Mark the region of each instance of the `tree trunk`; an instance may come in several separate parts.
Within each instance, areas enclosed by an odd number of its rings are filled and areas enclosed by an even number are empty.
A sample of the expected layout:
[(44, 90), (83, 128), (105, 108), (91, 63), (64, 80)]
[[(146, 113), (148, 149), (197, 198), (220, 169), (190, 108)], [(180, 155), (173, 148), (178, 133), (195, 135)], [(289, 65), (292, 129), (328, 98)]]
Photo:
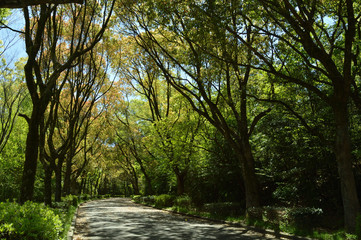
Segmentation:
[(80, 195), (84, 193), (85, 180), (82, 176), (81, 180), (79, 193)]
[(34, 186), (36, 174), (38, 159), (39, 134), (39, 126), (41, 118), (41, 114), (37, 106), (33, 106), (33, 109), (31, 117), (28, 121), (29, 129), (26, 140), (25, 159), (21, 186), (20, 193), (20, 203), (22, 204), (29, 200), (33, 199)]
[(244, 183), (245, 194), (246, 202), (246, 209), (253, 207), (259, 207), (260, 205), (259, 190), (259, 185), (257, 177), (255, 173), (254, 162), (253, 153), (252, 155), (251, 147), (247, 139), (242, 142), (241, 152), (239, 152), (240, 159), (240, 163), (242, 168), (242, 176)]
[(70, 183), (71, 179), (72, 163), (72, 159), (69, 157), (68, 156), (66, 163), (66, 169), (64, 179), (63, 193), (64, 195), (65, 196), (70, 194)]
[(145, 179), (145, 195), (152, 195), (153, 193), (153, 189), (151, 180), (149, 176), (144, 172), (143, 172)]
[(145, 178), (145, 195), (152, 195), (153, 193), (152, 183), (150, 178), (145, 169), (142, 161), (139, 157), (136, 157), (136, 159), (138, 163), (140, 166), (141, 171), (143, 174)]
[[(241, 167), (245, 190), (246, 205), (246, 209), (253, 207), (260, 207), (259, 189), (259, 185), (257, 177), (255, 173), (254, 159), (251, 146), (249, 140), (250, 135), (248, 125), (249, 120), (247, 114), (248, 113), (247, 106), (247, 87), (248, 81), (251, 75), (251, 67), (247, 66), (244, 78), (239, 78), (239, 88), (241, 96), (240, 107), (240, 119), (238, 120), (239, 130), (239, 139), (235, 141), (240, 145), (235, 147), (240, 150), (238, 153)], [(247, 42), (251, 43), (251, 28), (247, 28)], [(248, 49), (248, 62), (251, 62), (252, 56), (252, 52)]]
[(93, 180), (89, 179), (89, 188), (90, 186), (89, 191), (92, 198), (93, 196)]
[(138, 195), (140, 194), (139, 187), (137, 179), (135, 179), (132, 181), (131, 182), (133, 189), (133, 193), (134, 195)]
[(88, 192), (88, 186), (87, 188), (88, 184), (88, 178), (86, 177), (84, 177), (82, 181), (83, 181), (82, 194), (87, 194)]
[(52, 185), (51, 181), (52, 179), (52, 175), (53, 169), (48, 165), (44, 164), (45, 177), (44, 178), (44, 201), (45, 205), (51, 206), (52, 204)]
[(139, 187), (139, 183), (138, 178), (136, 174), (134, 174), (135, 176), (134, 175), (134, 180), (132, 181), (133, 189), (135, 195), (139, 195), (140, 194)]
[(56, 166), (55, 173), (55, 182), (56, 180), (55, 189), (55, 202), (61, 202), (62, 188), (62, 166), (61, 166), (58, 161), (58, 165)]
[(49, 206), (53, 205), (52, 204), (52, 179), (53, 165), (51, 161), (50, 160), (48, 164), (46, 160), (45, 145), (45, 132), (46, 130), (44, 124), (44, 118), (42, 117), (39, 127), (39, 160), (42, 164), (44, 171), (45, 175), (43, 181), (44, 179), (44, 203)]
[(185, 192), (185, 183), (186, 173), (182, 172), (178, 174), (176, 174), (177, 180), (177, 195), (180, 196), (184, 194)]
[(335, 117), (336, 129), (335, 152), (337, 162), (338, 166), (338, 171), (340, 178), (342, 198), (343, 202), (344, 214), (344, 220), (346, 231), (350, 232), (354, 232), (356, 227), (356, 218), (359, 213), (360, 215), (360, 208), (352, 166), (351, 145), (351, 141), (349, 132), (348, 113), (347, 103), (342, 104), (338, 101), (333, 108)]
[[(254, 169), (250, 168), (252, 167), (247, 167), (248, 164), (243, 164), (242, 168), (242, 172), (243, 176), (246, 201), (246, 209), (254, 207), (258, 207), (260, 206), (259, 193), (259, 186), (258, 181), (255, 174)], [(254, 171), (248, 171), (245, 169), (253, 170)]]

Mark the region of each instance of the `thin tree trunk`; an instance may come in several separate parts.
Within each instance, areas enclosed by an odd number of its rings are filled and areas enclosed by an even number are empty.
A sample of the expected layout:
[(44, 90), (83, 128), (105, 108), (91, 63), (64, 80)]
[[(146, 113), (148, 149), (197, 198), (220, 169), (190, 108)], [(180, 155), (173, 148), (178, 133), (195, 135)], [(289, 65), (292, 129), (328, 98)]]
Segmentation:
[(131, 183), (133, 187), (133, 194), (135, 195), (139, 195), (140, 194), (139, 189), (138, 183), (137, 179), (134, 179)]
[(55, 189), (55, 201), (57, 202), (61, 202), (62, 188), (62, 169), (61, 165), (57, 164), (55, 171), (55, 182), (56, 180)]
[(141, 171), (143, 174), (145, 178), (145, 195), (152, 195), (153, 193), (152, 183), (150, 178), (145, 169), (141, 160), (136, 157), (136, 159), (140, 166)]
[(133, 179), (132, 181), (133, 191), (135, 195), (139, 195), (140, 194), (139, 187), (139, 182), (137, 174), (133, 166), (131, 166), (132, 170)]
[(89, 180), (90, 192), (91, 197), (93, 197), (93, 182), (90, 178)]
[(72, 158), (69, 156), (66, 161), (66, 169), (64, 179), (63, 193), (64, 195), (65, 196), (70, 194), (70, 183), (71, 179), (72, 163)]
[(79, 193), (80, 195), (84, 193), (85, 180), (82, 176), (81, 180)]
[(46, 160), (45, 145), (45, 136), (46, 128), (44, 122), (44, 117), (42, 117), (39, 128), (39, 160), (42, 164), (44, 171), (45, 175), (43, 181), (44, 179), (44, 203), (49, 206), (53, 205), (52, 204), (52, 186), (51, 182), (52, 178), (53, 166), (50, 160), (48, 164)]
[(44, 164), (45, 177), (44, 178), (44, 201), (45, 205), (51, 206), (52, 204), (52, 175), (53, 169), (49, 166), (51, 165)]

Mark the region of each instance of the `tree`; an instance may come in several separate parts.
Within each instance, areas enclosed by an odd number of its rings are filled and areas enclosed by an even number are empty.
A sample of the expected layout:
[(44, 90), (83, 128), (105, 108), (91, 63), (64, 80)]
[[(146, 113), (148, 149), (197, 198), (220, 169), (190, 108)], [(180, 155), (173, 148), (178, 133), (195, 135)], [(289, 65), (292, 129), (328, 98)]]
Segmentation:
[(112, 124), (116, 135), (114, 140), (116, 145), (117, 151), (120, 153), (117, 158), (121, 166), (130, 178), (133, 186), (134, 192), (139, 194), (140, 190), (138, 182), (138, 174), (135, 165), (138, 165), (145, 179), (145, 186), (144, 193), (147, 195), (153, 194), (152, 182), (148, 172), (149, 172), (149, 167), (147, 163), (147, 157), (149, 160), (149, 151), (146, 145), (142, 140), (142, 133), (137, 129), (141, 126), (137, 126), (134, 122), (130, 120), (131, 117), (128, 109), (124, 109), (123, 114), (117, 113), (116, 117), (118, 121)]
[(18, 173), (21, 172), (23, 162), (24, 154), (23, 150), (25, 146), (25, 140), (27, 128), (26, 123), (23, 119), (19, 118), (19, 112), (23, 113), (28, 112), (30, 106), (29, 103), (29, 97), (26, 93), (25, 89), (23, 71), (23, 61), (19, 60), (15, 65), (16, 69), (12, 69), (7, 65), (5, 64), (5, 60), (1, 58), (1, 63), (6, 65), (1, 66), (0, 81), (0, 124), (1, 128), (0, 159), (0, 182), (1, 187), (0, 196), (1, 201), (8, 199), (18, 198), (19, 189), (21, 178)]
[[(209, 24), (208, 20), (199, 15), (197, 9), (189, 7), (188, 2), (176, 5), (170, 1), (147, 2), (122, 6), (128, 14), (120, 15), (122, 21), (127, 27), (125, 31), (134, 36), (137, 42), (147, 53), (161, 71), (167, 82), (187, 99), (195, 111), (209, 121), (225, 138), (237, 154), (242, 170), (242, 174), (245, 188), (246, 208), (259, 206), (259, 188), (254, 166), (254, 160), (249, 139), (257, 123), (269, 110), (260, 108), (251, 121), (248, 115), (247, 102), (248, 84), (253, 75), (250, 64), (254, 61), (250, 50), (239, 47), (238, 40), (234, 33), (226, 34), (224, 28)], [(230, 21), (231, 28), (244, 33), (246, 42), (251, 45), (256, 41), (252, 33), (252, 28), (245, 23), (241, 30), (232, 16), (237, 11), (231, 3), (230, 10), (225, 8), (224, 14)]]
[[(106, 108), (102, 99), (111, 87), (112, 83), (107, 76), (107, 72), (108, 64), (102, 55), (97, 55), (101, 52), (92, 52), (87, 56), (89, 61), (79, 65), (68, 80), (66, 95), (61, 105), (62, 109), (65, 115), (69, 145), (67, 153), (65, 178), (64, 181), (64, 194), (67, 195), (70, 193), (71, 176), (74, 182), (80, 175), (88, 161), (87, 155), (97, 155), (98, 136), (102, 133), (102, 126), (91, 131), (91, 129), (106, 123), (105, 119), (100, 118), (101, 114), (105, 114)], [(73, 158), (81, 149), (83, 153), (83, 164), (77, 168), (75, 177), (72, 173)], [(83, 72), (85, 68), (88, 68), (88, 72)]]
[[(333, 147), (337, 162), (344, 208), (345, 224), (347, 231), (355, 231), (356, 216), (360, 213), (360, 209), (352, 167), (351, 142), (349, 128), (349, 106), (351, 97), (356, 101), (358, 96), (359, 58), (359, 51), (358, 34), (360, 27), (358, 4), (350, 0), (336, 2), (332, 1), (270, 1), (247, 2), (239, 1), (238, 6), (239, 11), (236, 17), (243, 19), (254, 29), (254, 34), (264, 40), (255, 46), (246, 41), (246, 35), (238, 32), (227, 23), (226, 18), (215, 11), (211, 11), (203, 6), (199, 6), (210, 21), (235, 35), (241, 45), (247, 47), (257, 59), (256, 64), (252, 63), (252, 68), (271, 74), (281, 83), (301, 87), (313, 93), (321, 101), (327, 104), (333, 113), (332, 126), (334, 130), (333, 139), (329, 139)], [(301, 121), (303, 125), (316, 135), (321, 136), (316, 127), (308, 125), (306, 121)], [(214, 1), (214, 8), (220, 6), (222, 2)]]
[(122, 40), (122, 51), (123, 55), (120, 57), (115, 57), (114, 61), (119, 62), (120, 77), (126, 81), (143, 101), (145, 101), (148, 109), (143, 113), (137, 113), (138, 118), (144, 122), (148, 122), (149, 130), (145, 133), (145, 129), (139, 125), (140, 130), (148, 136), (148, 142), (152, 142), (152, 145), (146, 143), (151, 154), (161, 164), (165, 165), (165, 168), (172, 169), (177, 179), (177, 194), (182, 195), (185, 191), (185, 183), (195, 150), (194, 146), (196, 137), (202, 121), (198, 114), (194, 115), (192, 109), (184, 98), (178, 93), (171, 88), (170, 84), (165, 81), (161, 71), (157, 67), (146, 52), (139, 48), (133, 38), (125, 37)]
[[(48, 105), (51, 100), (55, 86), (59, 77), (62, 73), (76, 65), (80, 57), (93, 49), (96, 44), (100, 41), (103, 34), (109, 21), (114, 2), (108, 2), (103, 5), (103, 15), (97, 20), (95, 16), (99, 10), (98, 2), (88, 1), (83, 6), (68, 5), (67, 9), (61, 8), (57, 5), (41, 5), (40, 7), (24, 8), (25, 28), (24, 34), (28, 59), (24, 69), (26, 82), (33, 104), (33, 109), (30, 117), (26, 117), (29, 127), (29, 131), (27, 139), (24, 168), (21, 190), (20, 202), (24, 202), (32, 199), (38, 155), (39, 139), (39, 128)], [(63, 32), (63, 26), (57, 21), (64, 20), (61, 16), (64, 11), (70, 11), (72, 15), (70, 21), (72, 31), (77, 37), (77, 39), (61, 39), (59, 33)], [(48, 39), (44, 43), (43, 39)]]
[(17, 75), (14, 71), (7, 66), (5, 59), (1, 58), (0, 68), (1, 72), (0, 79), (0, 154), (6, 145), (15, 123), (17, 117), (21, 108), (21, 104), (25, 97), (24, 85), (21, 81), (21, 76)]

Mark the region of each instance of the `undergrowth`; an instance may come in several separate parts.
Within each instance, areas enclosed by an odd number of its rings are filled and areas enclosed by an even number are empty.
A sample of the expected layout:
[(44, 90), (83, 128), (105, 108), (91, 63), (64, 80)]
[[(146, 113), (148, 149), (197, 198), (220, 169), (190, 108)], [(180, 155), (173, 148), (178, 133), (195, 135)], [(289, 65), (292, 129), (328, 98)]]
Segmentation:
[(347, 233), (343, 230), (333, 231), (315, 227), (323, 213), (321, 209), (304, 207), (294, 208), (285, 208), (267, 207), (251, 209), (247, 211), (242, 210), (239, 203), (213, 203), (205, 204), (201, 207), (193, 205), (189, 196), (175, 196), (163, 194), (159, 196), (133, 196), (133, 201), (139, 203), (154, 207), (165, 209), (175, 212), (217, 220), (225, 221), (229, 223), (233, 223), (251, 226), (261, 229), (272, 229), (276, 234), (283, 232), (299, 236), (310, 237), (315, 239), (332, 240), (361, 240), (361, 216), (358, 217), (357, 224), (356, 235)]
[(44, 205), (43, 203), (38, 203), (29, 201), (22, 205), (15, 202), (0, 202), (0, 240), (58, 240), (62, 239), (63, 240), (67, 239), (67, 234), (71, 226), (73, 218), (77, 209), (78, 205), (82, 202), (93, 199), (97, 199), (111, 197), (109, 196), (98, 196), (92, 197), (89, 195), (74, 196), (76, 195), (69, 195), (63, 198), (61, 202), (55, 202), (52, 208)]

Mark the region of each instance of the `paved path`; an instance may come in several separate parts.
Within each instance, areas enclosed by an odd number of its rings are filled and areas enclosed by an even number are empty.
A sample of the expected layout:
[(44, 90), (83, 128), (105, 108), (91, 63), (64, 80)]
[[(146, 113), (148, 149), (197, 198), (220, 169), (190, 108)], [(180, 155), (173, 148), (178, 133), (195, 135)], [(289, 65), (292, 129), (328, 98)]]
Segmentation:
[(107, 199), (89, 202), (81, 205), (78, 211), (73, 238), (75, 240), (81, 240), (134, 239), (152, 239), (156, 240), (165, 239), (226, 239), (232, 240), (239, 239), (245, 240), (262, 239), (293, 239), (285, 235), (285, 238), (275, 237), (265, 233), (256, 232), (246, 228), (228, 226), (194, 218), (178, 215), (132, 203), (128, 198), (111, 198)]

